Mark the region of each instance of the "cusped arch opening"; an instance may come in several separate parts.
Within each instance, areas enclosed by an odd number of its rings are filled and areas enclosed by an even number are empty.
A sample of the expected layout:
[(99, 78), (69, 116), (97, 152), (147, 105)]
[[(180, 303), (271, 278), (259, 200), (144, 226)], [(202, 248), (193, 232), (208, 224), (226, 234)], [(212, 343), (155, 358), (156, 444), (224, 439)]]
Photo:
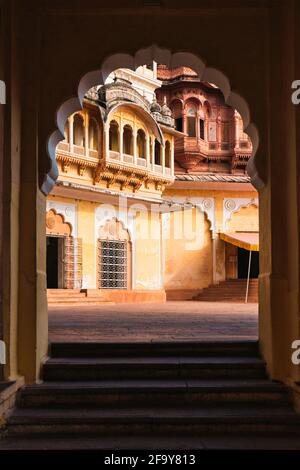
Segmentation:
[(98, 70), (87, 72), (79, 81), (77, 96), (70, 98), (63, 103), (58, 109), (56, 117), (57, 129), (53, 131), (48, 140), (47, 146), (48, 154), (51, 160), (50, 170), (44, 177), (41, 188), (42, 192), (46, 195), (50, 192), (58, 176), (58, 171), (55, 158), (55, 152), (57, 144), (64, 139), (64, 130), (66, 122), (69, 116), (82, 108), (83, 99), (88, 90), (97, 85), (104, 84), (109, 74), (118, 68), (127, 68), (135, 71), (138, 66), (154, 61), (165, 64), (170, 68), (174, 68), (184, 66), (192, 68), (198, 75), (201, 80), (213, 83), (222, 91), (226, 103), (236, 109), (241, 116), (244, 124), (244, 131), (250, 136), (252, 143), (252, 155), (247, 166), (247, 170), (253, 184), (258, 190), (264, 186), (264, 182), (260, 176), (255, 163), (255, 156), (259, 143), (259, 134), (256, 126), (251, 120), (250, 110), (248, 105), (244, 98), (231, 89), (230, 82), (227, 76), (221, 71), (216, 68), (207, 67), (202, 59), (190, 52), (178, 52), (172, 53), (169, 49), (161, 48), (154, 44), (152, 46), (139, 50), (133, 55), (122, 53), (116, 53), (105, 59)]

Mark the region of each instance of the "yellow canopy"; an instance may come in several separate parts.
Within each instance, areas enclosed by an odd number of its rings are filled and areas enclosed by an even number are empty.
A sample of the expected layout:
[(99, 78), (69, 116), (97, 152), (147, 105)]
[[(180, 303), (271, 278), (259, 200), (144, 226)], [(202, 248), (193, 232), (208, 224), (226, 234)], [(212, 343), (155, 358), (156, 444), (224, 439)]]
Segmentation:
[(250, 251), (259, 251), (259, 236), (258, 232), (228, 232), (226, 233), (220, 233), (220, 239), (224, 240), (226, 242), (241, 248), (243, 248)]

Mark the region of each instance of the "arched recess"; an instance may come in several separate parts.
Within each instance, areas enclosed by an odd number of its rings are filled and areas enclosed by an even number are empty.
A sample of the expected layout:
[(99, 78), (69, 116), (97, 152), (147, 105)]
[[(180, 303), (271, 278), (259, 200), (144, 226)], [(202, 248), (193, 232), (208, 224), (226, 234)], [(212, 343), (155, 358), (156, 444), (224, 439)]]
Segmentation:
[(112, 120), (109, 125), (109, 150), (112, 151), (118, 152), (120, 151), (119, 144), (120, 141), (119, 136), (119, 127), (118, 123), (114, 120)]
[(146, 137), (145, 133), (143, 129), (138, 129), (137, 136), (137, 154), (139, 158), (146, 158)]
[(123, 127), (123, 150), (122, 148), (123, 153), (129, 155), (133, 156), (133, 130), (131, 126), (127, 124)]
[(167, 140), (166, 139), (165, 146), (165, 166), (168, 168), (170, 168), (171, 164), (171, 145), (169, 141)]
[(247, 170), (251, 178), (252, 184), (258, 189), (264, 188), (264, 182), (256, 167), (255, 156), (259, 143), (259, 134), (256, 126), (251, 120), (249, 107), (245, 99), (237, 92), (232, 89), (228, 78), (221, 70), (207, 66), (201, 58), (190, 52), (178, 52), (172, 53), (171, 50), (153, 44), (146, 48), (140, 49), (132, 55), (125, 53), (117, 53), (110, 56), (104, 60), (99, 69), (87, 72), (79, 81), (77, 92), (77, 96), (66, 100), (58, 109), (56, 116), (57, 129), (53, 130), (48, 140), (47, 147), (49, 157), (51, 161), (49, 165), (50, 169), (47, 174), (41, 176), (41, 190), (46, 196), (50, 192), (58, 176), (58, 172), (55, 157), (56, 144), (64, 139), (64, 128), (67, 118), (73, 113), (81, 109), (85, 93), (94, 86), (104, 84), (106, 79), (110, 73), (118, 68), (128, 68), (135, 71), (138, 66), (154, 61), (158, 63), (163, 63), (172, 68), (183, 66), (187, 66), (195, 70), (201, 80), (213, 83), (221, 89), (226, 103), (236, 109), (240, 114), (243, 120), (244, 130), (249, 136), (252, 142), (252, 156), (248, 163)]
[(180, 98), (176, 98), (172, 100), (170, 104), (170, 108), (172, 112), (173, 118), (174, 116), (176, 130), (177, 130), (181, 132), (183, 131), (183, 102)]
[(223, 230), (226, 231), (228, 226), (228, 223), (231, 219), (233, 214), (237, 212), (242, 208), (245, 208), (253, 205), (254, 206), (259, 207), (259, 204), (258, 199), (252, 198), (227, 198), (229, 199), (224, 199), (223, 204)]
[(64, 216), (61, 214), (57, 213), (55, 209), (50, 209), (46, 214), (46, 234), (48, 235), (63, 236), (71, 236), (72, 232), (72, 227), (70, 223), (66, 222), (65, 221)]
[(129, 231), (125, 226), (123, 222), (114, 217), (104, 221), (100, 226), (98, 230), (97, 249), (97, 284), (99, 289), (117, 289), (126, 290), (131, 289), (132, 269), (132, 245)]
[[(228, 232), (232, 232), (243, 231), (244, 227), (247, 226), (247, 231), (252, 232), (259, 232), (259, 221), (258, 206), (255, 203), (240, 207), (238, 211), (233, 212), (230, 218), (227, 222), (227, 226), (226, 228)], [(245, 224), (245, 218), (247, 222)]]
[[(148, 127), (153, 133), (158, 141), (163, 145), (164, 140), (162, 132), (159, 126), (154, 118), (146, 111), (139, 106), (134, 103), (126, 103), (126, 109), (132, 109), (136, 115), (140, 117), (142, 121), (146, 123)], [(104, 122), (109, 122), (117, 110), (120, 111), (124, 108), (124, 103), (120, 103), (111, 108), (108, 113), (104, 118)]]
[(88, 135), (89, 137), (89, 148), (92, 150), (98, 150), (99, 146), (99, 130), (98, 125), (95, 119), (94, 118), (90, 118), (89, 123)]
[(73, 144), (82, 147), (85, 145), (84, 138), (84, 120), (82, 116), (78, 114), (75, 114), (73, 120)]

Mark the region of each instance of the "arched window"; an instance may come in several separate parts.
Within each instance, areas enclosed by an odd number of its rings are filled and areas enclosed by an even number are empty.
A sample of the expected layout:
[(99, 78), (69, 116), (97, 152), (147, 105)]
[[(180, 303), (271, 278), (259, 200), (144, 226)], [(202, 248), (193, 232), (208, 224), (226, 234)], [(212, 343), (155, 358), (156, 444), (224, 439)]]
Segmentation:
[(109, 150), (117, 152), (119, 152), (119, 128), (118, 123), (114, 120), (113, 119), (110, 123), (109, 132)]
[(199, 133), (200, 139), (204, 140), (205, 136), (205, 126), (204, 115), (203, 111), (200, 112), (199, 127)]
[(137, 133), (137, 154), (138, 158), (146, 158), (146, 139), (145, 132), (141, 129), (139, 129)]
[(196, 137), (196, 111), (194, 108), (190, 107), (187, 112), (187, 126), (188, 136), (191, 137)]
[(64, 133), (65, 141), (68, 142), (69, 142), (69, 121), (67, 121), (64, 128)]
[(95, 150), (99, 149), (98, 148), (98, 127), (96, 122), (94, 119), (90, 119), (89, 124), (89, 148)]
[(99, 229), (98, 248), (98, 287), (101, 289), (131, 289), (131, 284), (130, 280), (132, 273), (132, 255), (130, 235), (128, 230), (124, 227), (123, 223), (114, 218), (106, 221)]
[(176, 99), (174, 100), (173, 100), (170, 107), (172, 112), (172, 116), (174, 117), (175, 121), (175, 129), (181, 132), (183, 131), (183, 127), (182, 110), (182, 103), (180, 100)]
[(155, 141), (155, 164), (157, 165), (161, 165), (161, 146), (158, 140), (156, 138)]
[(150, 163), (154, 162), (153, 161), (152, 149), (153, 149), (151, 136), (149, 139), (149, 149), (150, 159)]
[(123, 129), (123, 153), (129, 155), (133, 155), (133, 133), (132, 129), (129, 125), (125, 125)]
[(167, 140), (165, 144), (165, 167), (170, 168), (171, 164), (171, 146), (169, 141)]
[(82, 116), (81, 117), (78, 113), (74, 116), (73, 125), (73, 141), (74, 145), (80, 146), (84, 146), (84, 124)]

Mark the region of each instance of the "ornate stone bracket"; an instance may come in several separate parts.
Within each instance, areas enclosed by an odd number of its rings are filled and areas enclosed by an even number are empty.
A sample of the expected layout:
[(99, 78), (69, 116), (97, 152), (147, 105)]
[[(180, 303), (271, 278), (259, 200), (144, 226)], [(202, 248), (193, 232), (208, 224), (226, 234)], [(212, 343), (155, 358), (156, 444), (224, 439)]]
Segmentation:
[(238, 212), (241, 208), (250, 206), (251, 205), (255, 205), (258, 207), (259, 203), (257, 198), (225, 198), (223, 201), (223, 228), (224, 232), (227, 228), (227, 225), (232, 216), (233, 213)]

